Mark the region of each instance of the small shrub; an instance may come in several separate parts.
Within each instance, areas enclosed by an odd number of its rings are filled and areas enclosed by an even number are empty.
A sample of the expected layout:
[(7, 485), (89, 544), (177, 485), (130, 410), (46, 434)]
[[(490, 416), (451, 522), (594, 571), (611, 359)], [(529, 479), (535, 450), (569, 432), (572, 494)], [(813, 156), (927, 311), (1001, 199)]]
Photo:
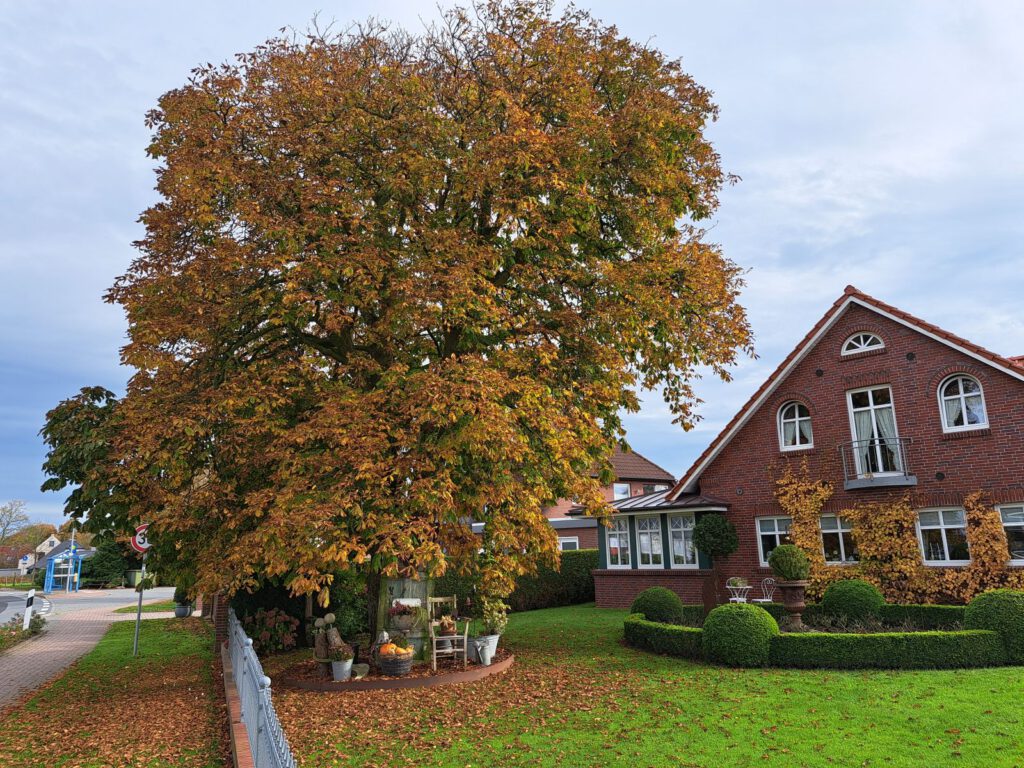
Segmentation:
[(735, 527), (732, 522), (720, 514), (707, 514), (698, 518), (694, 530), (694, 543), (697, 550), (713, 558), (726, 557), (736, 551), (739, 545), (739, 539)]
[(651, 587), (640, 593), (633, 602), (630, 610), (631, 614), (642, 614), (649, 621), (672, 624), (681, 624), (683, 617), (683, 606), (679, 597), (669, 589), (662, 587)]
[(826, 590), (821, 601), (822, 610), (827, 614), (834, 616), (843, 616), (851, 620), (864, 620), (870, 618), (877, 618), (884, 603), (884, 598), (882, 594), (874, 585), (859, 579), (846, 579), (831, 584)]
[(708, 614), (703, 627), (703, 650), (707, 660), (731, 666), (746, 667), (761, 667), (768, 663), (772, 638), (780, 633), (776, 620), (763, 608), (750, 604), (730, 604), (717, 607)]
[(501, 600), (489, 598), (482, 599), (482, 615), (481, 619), (483, 627), (483, 632), (488, 635), (499, 635), (503, 634), (508, 622), (508, 612), (509, 606)]
[(684, 658), (699, 659), (703, 657), (702, 642), (702, 629), (648, 621), (640, 614), (636, 613), (627, 617), (624, 623), (624, 638), (628, 645), (658, 653)]
[(810, 563), (805, 553), (795, 545), (789, 544), (782, 544), (774, 548), (769, 556), (769, 564), (774, 574), (780, 579), (786, 581), (802, 581), (808, 578), (810, 571)]
[(997, 666), (1005, 663), (1006, 654), (998, 633), (976, 630), (952, 632), (898, 632), (863, 634), (785, 633), (771, 638), (770, 662), (773, 666), (803, 668), (858, 669), (865, 668), (896, 669), (947, 669)]
[(246, 633), (253, 641), (254, 650), (260, 655), (264, 655), (289, 649), (295, 647), (299, 621), (282, 610), (271, 607), (271, 609), (259, 609), (256, 613), (242, 618), (242, 623)]
[(187, 588), (183, 585), (180, 584), (174, 588), (173, 602), (180, 605), (188, 604), (190, 602)]
[(1005, 646), (1009, 662), (1013, 664), (1024, 664), (1024, 591), (1005, 589), (996, 589), (984, 593), (974, 598), (967, 606), (964, 613), (964, 624), (967, 629), (988, 630), (995, 631), (1000, 635)]

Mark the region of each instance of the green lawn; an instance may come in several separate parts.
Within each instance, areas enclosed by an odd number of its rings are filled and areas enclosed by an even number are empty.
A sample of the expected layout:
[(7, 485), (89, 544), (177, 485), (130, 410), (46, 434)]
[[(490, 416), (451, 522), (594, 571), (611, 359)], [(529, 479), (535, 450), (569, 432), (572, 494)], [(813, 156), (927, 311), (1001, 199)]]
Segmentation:
[(43, 766), (70, 768), (172, 768), (221, 768), (225, 763), (224, 714), (213, 671), (213, 642), (211, 626), (199, 620), (150, 619), (141, 624), (139, 658), (131, 658), (134, 621), (115, 623), (96, 647), (62, 675), (19, 706), (0, 712), (0, 765), (4, 768), (36, 768)]
[[(174, 611), (176, 603), (172, 600), (166, 600), (153, 603), (143, 603), (142, 609), (142, 613), (163, 612)], [(137, 605), (136, 604), (115, 609), (114, 613), (122, 614), (129, 613), (136, 613), (137, 609)]]
[(1024, 766), (1024, 668), (925, 672), (824, 672), (725, 669), (644, 653), (621, 646), (623, 612), (583, 606), (513, 614), (505, 639), (517, 655), (517, 666), (506, 675), (465, 686), (447, 686), (426, 691), (314, 695), (278, 690), (274, 695), (294, 749), (303, 766), (355, 765), (486, 766), (712, 766), (719, 768), (750, 766)]

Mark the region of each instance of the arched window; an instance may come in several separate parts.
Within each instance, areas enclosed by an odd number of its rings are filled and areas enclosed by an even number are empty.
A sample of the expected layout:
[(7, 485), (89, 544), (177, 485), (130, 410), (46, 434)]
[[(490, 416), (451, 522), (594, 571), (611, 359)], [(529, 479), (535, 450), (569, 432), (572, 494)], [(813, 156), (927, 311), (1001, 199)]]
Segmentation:
[(848, 355), (870, 350), (883, 349), (885, 345), (881, 338), (872, 333), (864, 332), (860, 332), (847, 339), (842, 348), (841, 354)]
[(981, 385), (975, 378), (962, 374), (957, 374), (944, 380), (939, 388), (939, 399), (944, 431), (963, 431), (988, 427), (988, 419)]
[(780, 446), (781, 450), (792, 450), (813, 447), (813, 437), (810, 414), (808, 408), (802, 403), (792, 401), (785, 404), (780, 408), (778, 417)]

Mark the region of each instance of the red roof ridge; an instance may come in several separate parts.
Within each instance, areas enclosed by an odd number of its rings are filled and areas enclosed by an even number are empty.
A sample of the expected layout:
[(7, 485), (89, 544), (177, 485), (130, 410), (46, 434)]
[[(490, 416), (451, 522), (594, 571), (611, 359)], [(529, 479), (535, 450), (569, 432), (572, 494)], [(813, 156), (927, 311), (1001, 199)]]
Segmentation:
[(1024, 356), (1017, 358), (1003, 357), (978, 345), (884, 302), (858, 289), (852, 285), (847, 285), (842, 294), (750, 397), (688, 469), (666, 497), (672, 500), (685, 491), (686, 486), (692, 482), (694, 472), (721, 447), (730, 433), (753, 405), (770, 389), (780, 375), (803, 350), (806, 346), (833, 317), (852, 300), (856, 300), (880, 312), (892, 315), (896, 318), (938, 337), (955, 346), (966, 348), (996, 366), (1016, 372), (1024, 368)]

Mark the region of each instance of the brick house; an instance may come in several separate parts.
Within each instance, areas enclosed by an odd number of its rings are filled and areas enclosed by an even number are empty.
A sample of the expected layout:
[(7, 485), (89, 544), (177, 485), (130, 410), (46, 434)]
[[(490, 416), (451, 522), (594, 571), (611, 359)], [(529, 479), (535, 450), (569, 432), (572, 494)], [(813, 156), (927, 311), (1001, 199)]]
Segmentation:
[(687, 602), (698, 603), (710, 562), (692, 546), (692, 528), (699, 514), (721, 512), (735, 524), (740, 538), (739, 550), (727, 560), (728, 575), (745, 576), (756, 588), (770, 574), (766, 558), (775, 545), (788, 540), (789, 522), (773, 496), (774, 469), (792, 459), (806, 459), (812, 477), (828, 480), (836, 490), (822, 511), (820, 529), (826, 564), (839, 568), (858, 559), (857, 544), (841, 511), (862, 502), (883, 501), (909, 494), (917, 514), (917, 539), (926, 566), (952, 569), (970, 563), (963, 499), (981, 489), (999, 509), (1006, 535), (1008, 567), (1024, 565), (1024, 358), (1002, 357), (850, 287), (769, 377), (670, 491), (619, 502), (599, 540), (599, 569), (594, 572), (598, 606), (627, 607), (638, 592), (654, 584), (670, 587)]

